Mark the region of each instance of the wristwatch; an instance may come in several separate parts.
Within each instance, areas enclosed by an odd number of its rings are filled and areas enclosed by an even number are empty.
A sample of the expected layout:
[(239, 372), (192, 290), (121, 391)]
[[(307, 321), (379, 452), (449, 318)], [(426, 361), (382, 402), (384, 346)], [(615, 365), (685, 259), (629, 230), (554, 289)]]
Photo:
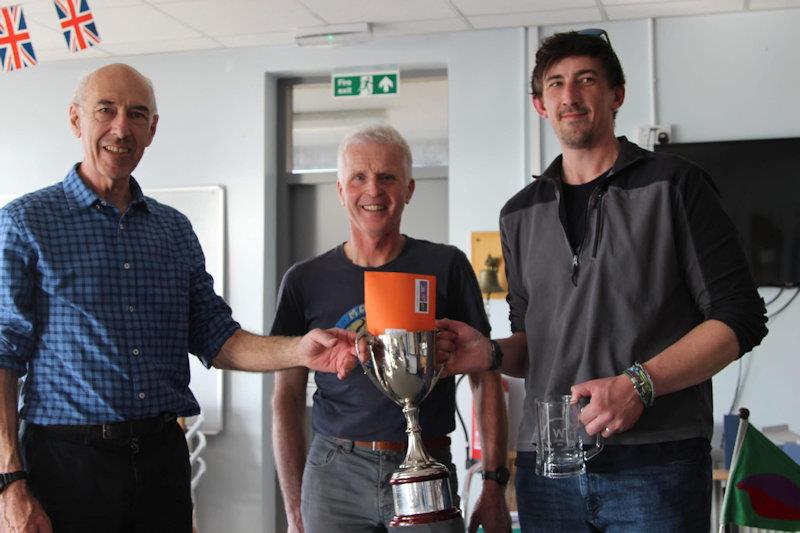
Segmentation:
[(503, 358), (503, 354), (504, 355), (498, 342), (494, 340), (490, 340), (491, 346), (491, 362), (490, 366), (488, 370), (495, 371), (499, 369), (502, 363)]
[(504, 466), (500, 466), (494, 471), (483, 471), (482, 476), (483, 480), (491, 480), (495, 481), (502, 486), (506, 486), (509, 481), (510, 477), (510, 473), (508, 469)]
[(4, 473), (0, 473), (0, 493), (2, 493), (9, 485), (15, 481), (25, 479), (27, 478), (27, 473), (24, 471), (14, 471), (16, 472)]

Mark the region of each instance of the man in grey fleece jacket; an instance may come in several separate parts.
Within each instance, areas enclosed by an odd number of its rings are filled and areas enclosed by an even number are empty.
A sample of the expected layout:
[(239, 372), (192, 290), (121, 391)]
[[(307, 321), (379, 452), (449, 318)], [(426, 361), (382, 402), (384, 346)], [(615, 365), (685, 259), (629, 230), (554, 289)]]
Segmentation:
[[(541, 44), (532, 78), (533, 105), (539, 115), (550, 121), (563, 150), (544, 173), (509, 200), (501, 212), (500, 223), (509, 289), (511, 337), (491, 341), (461, 323), (444, 319), (437, 325), (444, 330), (439, 349), (457, 351), (453, 366), (499, 367), (503, 373), (525, 378), (526, 395), (518, 449), (516, 489), (522, 530), (526, 532), (592, 531), (707, 532), (709, 528), (711, 480), (709, 441), (713, 430), (711, 377), (759, 343), (766, 334), (764, 305), (757, 292), (733, 226), (721, 208), (711, 179), (703, 170), (684, 159), (646, 151), (614, 135), (614, 118), (625, 97), (625, 76), (604, 30), (588, 30), (553, 35)], [(587, 473), (564, 479), (549, 479), (534, 473), (538, 435), (535, 399), (551, 394), (569, 394), (583, 406), (580, 417), (590, 435), (600, 434), (605, 449), (587, 464)]]

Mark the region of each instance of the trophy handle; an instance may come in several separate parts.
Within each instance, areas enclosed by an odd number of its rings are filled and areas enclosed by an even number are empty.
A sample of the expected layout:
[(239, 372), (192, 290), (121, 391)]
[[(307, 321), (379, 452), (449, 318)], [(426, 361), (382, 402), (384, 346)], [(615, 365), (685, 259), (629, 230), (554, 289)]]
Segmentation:
[[(372, 338), (365, 330), (361, 330), (357, 334), (355, 341), (356, 352), (358, 361), (362, 368), (364, 373), (373, 383), (380, 390), (385, 390), (385, 388), (380, 382), (375, 373), (378, 366), (373, 350), (371, 348)], [(360, 340), (366, 337), (369, 354), (369, 361), (365, 364), (361, 358), (361, 354), (359, 348)]]

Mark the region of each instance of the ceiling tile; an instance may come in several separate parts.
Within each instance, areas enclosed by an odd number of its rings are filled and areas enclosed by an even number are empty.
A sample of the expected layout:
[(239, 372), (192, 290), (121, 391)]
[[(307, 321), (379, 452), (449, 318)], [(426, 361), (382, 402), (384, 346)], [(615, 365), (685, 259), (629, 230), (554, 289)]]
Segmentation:
[[(619, 5), (642, 5), (662, 3), (669, 2), (674, 2), (677, 0), (600, 0), (604, 6)], [(688, 0), (690, 1), (697, 2), (697, 0)]]
[(450, 18), (448, 19), (423, 20), (407, 22), (379, 23), (373, 25), (373, 32), (376, 36), (403, 35), (457, 31), (467, 30), (471, 28), (462, 18)]
[(144, 4), (137, 6), (110, 8), (96, 12), (97, 27), (101, 37), (103, 45), (149, 41), (185, 39), (202, 36), (201, 34), (190, 27), (150, 6)]
[(234, 0), (223, 2), (215, 0), (201, 0), (197, 1), (184, 1), (159, 5), (159, 9), (163, 11), (210, 36), (265, 33), (292, 30), (296, 27), (318, 25), (322, 22), (301, 5), (293, 0), (272, 0), (268, 1)]
[(580, 9), (544, 11), (525, 13), (518, 13), (502, 15), (484, 15), (469, 17), (469, 21), (477, 28), (517, 27), (571, 23), (601, 21), (602, 16), (598, 8), (584, 8)]
[(800, 0), (750, 0), (750, 9), (757, 10), (768, 9), (772, 9), (795, 8), (800, 7)]
[(370, 0), (366, 1), (340, 0), (301, 0), (303, 4), (313, 11), (328, 23), (338, 23), (361, 22), (381, 23), (407, 21), (426, 19), (446, 19), (457, 15), (446, 0)]
[[(10, 0), (10, 3), (21, 3), (23, 6), (23, 10), (26, 17), (31, 16), (42, 18), (46, 17), (53, 20), (54, 24), (58, 19), (53, 0)], [(135, 5), (141, 5), (144, 0), (87, 0), (93, 13), (96, 14), (110, 7), (117, 7)]]
[(36, 50), (37, 58), (41, 64), (53, 61), (76, 60), (103, 57), (110, 57), (109, 53), (96, 47), (92, 47), (77, 53), (72, 53), (65, 46), (60, 48)]
[(619, 19), (629, 19), (678, 16), (729, 12), (743, 9), (743, 0), (684, 0), (678, 1), (642, 4), (620, 5), (613, 6), (609, 5), (604, 9), (610, 20)]
[(28, 25), (34, 49), (38, 57), (39, 50), (50, 49), (62, 49), (69, 51), (64, 37), (62, 32), (52, 25), (39, 23), (38, 19), (26, 15), (26, 21)]
[(227, 47), (268, 46), (294, 44), (295, 32), (277, 32), (250, 34), (240, 34), (225, 36), (216, 36), (215, 39)]
[(134, 42), (111, 44), (106, 44), (103, 48), (115, 55), (128, 55), (195, 50), (220, 48), (224, 47), (213, 39), (206, 37), (197, 37), (185, 39), (153, 40), (141, 42)]
[(490, 2), (483, 0), (452, 0), (452, 2), (463, 14), (468, 16), (543, 11), (550, 10), (567, 9), (596, 6), (596, 0), (494, 0)]

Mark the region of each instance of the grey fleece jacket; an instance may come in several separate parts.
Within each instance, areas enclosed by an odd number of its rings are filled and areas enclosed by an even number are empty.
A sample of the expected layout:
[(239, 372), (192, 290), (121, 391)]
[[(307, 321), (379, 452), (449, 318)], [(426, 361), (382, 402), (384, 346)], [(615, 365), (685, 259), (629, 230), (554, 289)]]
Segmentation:
[[(765, 308), (752, 279), (734, 227), (720, 206), (711, 178), (696, 165), (673, 155), (648, 152), (620, 137), (621, 151), (609, 175), (599, 181), (589, 201), (584, 240), (573, 250), (566, 235), (564, 209), (561, 203), (561, 157), (556, 158), (543, 174), (509, 200), (500, 213), (500, 226), (508, 279), (511, 329), (526, 332), (528, 347), (525, 402), (518, 443), (519, 451), (531, 451), (537, 438), (535, 398), (551, 394), (569, 394), (571, 385), (588, 380), (617, 375), (637, 361), (646, 362), (705, 320), (716, 319), (728, 325), (738, 337), (741, 354), (750, 351), (767, 334)], [(713, 430), (711, 380), (658, 398), (631, 429), (605, 440), (609, 444), (655, 443), (698, 437), (710, 438)]]

